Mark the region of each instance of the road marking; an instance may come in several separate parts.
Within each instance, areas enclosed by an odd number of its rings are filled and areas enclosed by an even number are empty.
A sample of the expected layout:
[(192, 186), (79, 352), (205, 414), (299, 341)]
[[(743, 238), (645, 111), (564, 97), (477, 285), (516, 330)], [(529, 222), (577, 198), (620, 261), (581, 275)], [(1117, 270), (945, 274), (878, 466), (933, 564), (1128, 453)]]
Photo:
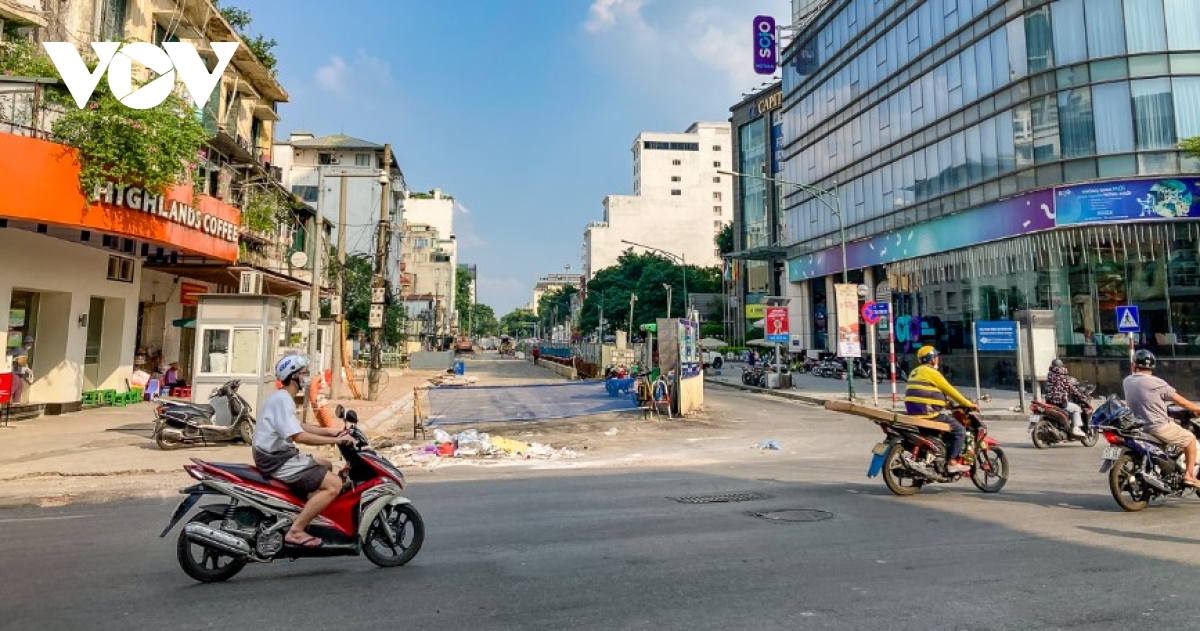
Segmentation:
[(42, 521), (55, 521), (81, 519), (89, 517), (91, 515), (70, 515), (68, 516), (40, 517), (0, 519), (0, 524), (7, 523), (33, 522)]

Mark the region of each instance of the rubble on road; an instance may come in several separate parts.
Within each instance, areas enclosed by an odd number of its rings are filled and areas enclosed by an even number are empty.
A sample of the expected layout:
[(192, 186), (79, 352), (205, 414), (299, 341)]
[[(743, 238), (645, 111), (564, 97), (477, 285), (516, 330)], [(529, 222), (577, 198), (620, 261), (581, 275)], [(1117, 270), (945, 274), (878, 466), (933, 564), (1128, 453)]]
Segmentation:
[(474, 429), (468, 429), (453, 435), (439, 428), (434, 430), (433, 440), (423, 445), (406, 444), (383, 448), (384, 454), (401, 464), (407, 461), (416, 464), (432, 465), (438, 461), (447, 459), (464, 460), (526, 460), (539, 459), (556, 460), (577, 458), (580, 454), (568, 448), (556, 448), (547, 444), (535, 442), (526, 442), (488, 434)]

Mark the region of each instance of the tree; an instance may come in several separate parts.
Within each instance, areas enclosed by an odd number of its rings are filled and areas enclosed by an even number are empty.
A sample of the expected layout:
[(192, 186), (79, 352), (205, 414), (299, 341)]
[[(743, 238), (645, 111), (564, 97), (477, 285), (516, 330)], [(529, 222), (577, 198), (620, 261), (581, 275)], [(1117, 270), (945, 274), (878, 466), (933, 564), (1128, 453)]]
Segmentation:
[(568, 320), (571, 313), (572, 300), (580, 291), (574, 286), (566, 286), (545, 292), (539, 299), (538, 308), (538, 320), (543, 330), (549, 331), (556, 324), (560, 324)]
[[(359, 253), (348, 256), (345, 265), (345, 278), (342, 305), (347, 325), (347, 335), (352, 338), (361, 333), (365, 334), (368, 330), (373, 274), (373, 256)], [(384, 341), (391, 345), (397, 345), (403, 338), (402, 324), (403, 316), (403, 306), (397, 301), (388, 286), (385, 296), (384, 327)], [(336, 268), (336, 257), (333, 257), (334, 264), (330, 267)]]
[(1179, 143), (1179, 147), (1192, 156), (1200, 159), (1200, 136), (1197, 136), (1185, 139)]
[(734, 242), (733, 223), (728, 223), (718, 232), (714, 239), (715, 246), (722, 256), (731, 253), (734, 249)]
[(530, 309), (519, 308), (507, 314), (501, 318), (499, 326), (500, 333), (513, 336), (529, 335), (533, 324), (537, 323), (537, 318)]
[(455, 304), (459, 319), (459, 326), (461, 331), (468, 331), (469, 316), (471, 315), (471, 279), (465, 268), (459, 266), (455, 276)]
[(475, 334), (486, 336), (495, 335), (499, 333), (500, 325), (496, 318), (493, 308), (487, 304), (476, 303), (472, 308), (471, 319), (470, 321)]
[[(636, 294), (638, 299), (634, 304), (633, 324), (635, 331), (639, 325), (667, 316), (667, 292), (663, 284), (671, 286), (671, 316), (684, 316), (683, 267), (663, 256), (652, 253), (636, 254), (630, 249), (619, 257), (617, 265), (601, 270), (588, 282), (586, 299), (582, 309), (580, 324), (580, 330), (589, 333), (597, 329), (601, 306), (607, 323), (604, 331), (627, 330), (629, 325), (630, 294)], [(686, 268), (688, 293), (719, 293), (721, 289), (721, 274), (717, 267), (699, 267), (690, 265)]]
[[(274, 38), (269, 39), (260, 34), (250, 36), (250, 27), (253, 21), (253, 17), (248, 11), (233, 6), (219, 7), (220, 13), (235, 30), (251, 52), (271, 74), (275, 75), (278, 61), (275, 55), (271, 52), (278, 44)], [(214, 5), (219, 4), (214, 0)]]

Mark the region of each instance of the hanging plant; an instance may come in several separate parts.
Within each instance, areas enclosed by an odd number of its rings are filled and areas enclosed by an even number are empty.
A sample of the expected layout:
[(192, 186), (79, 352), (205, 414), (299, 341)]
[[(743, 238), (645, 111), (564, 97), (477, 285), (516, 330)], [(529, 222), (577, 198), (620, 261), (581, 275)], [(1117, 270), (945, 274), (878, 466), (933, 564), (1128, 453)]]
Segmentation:
[(271, 233), (275, 231), (286, 212), (285, 200), (275, 189), (263, 189), (256, 187), (249, 189), (246, 193), (242, 213), (242, 225), (250, 231), (261, 233)]

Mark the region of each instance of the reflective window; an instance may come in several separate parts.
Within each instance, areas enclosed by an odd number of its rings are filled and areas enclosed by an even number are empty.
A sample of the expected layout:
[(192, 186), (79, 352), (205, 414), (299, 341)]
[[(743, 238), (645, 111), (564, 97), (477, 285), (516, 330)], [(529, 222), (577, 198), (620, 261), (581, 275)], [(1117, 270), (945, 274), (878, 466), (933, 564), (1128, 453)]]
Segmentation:
[(1200, 8), (1200, 3), (1195, 0), (1165, 0), (1165, 11), (1168, 43), (1172, 50), (1195, 50), (1200, 49)]
[(1095, 154), (1094, 120), (1091, 101), (1091, 92), (1089, 88), (1080, 88), (1073, 90), (1060, 92), (1058, 96), (1058, 114), (1063, 158), (1069, 158), (1090, 156)]
[(1162, 0), (1125, 0), (1125, 23), (1127, 34), (1128, 52), (1133, 53), (1160, 51), (1166, 49), (1166, 35)]
[(1128, 82), (1119, 82), (1092, 86), (1097, 153), (1102, 155), (1132, 151), (1134, 147), (1134, 137), (1132, 123), (1132, 112)]
[(1124, 18), (1122, 12), (1121, 0), (1089, 0), (1086, 4), (1086, 25), (1088, 49), (1091, 58), (1097, 58), (1120, 55), (1125, 52)]
[[(745, 247), (750, 248), (767, 245), (767, 208), (766, 181), (756, 178), (740, 178), (739, 189), (741, 195), (742, 223), (745, 234)], [(759, 174), (766, 163), (766, 120), (761, 118), (739, 128), (740, 162), (738, 170), (743, 173)]]
[(1200, 77), (1180, 77), (1172, 80), (1175, 106), (1175, 114), (1177, 118), (1177, 134), (1180, 139), (1200, 136)]
[(1083, 0), (1060, 0), (1052, 4), (1052, 23), (1055, 64), (1062, 65), (1076, 63), (1087, 59), (1087, 52), (1085, 30), (1079, 27), (1084, 24), (1084, 13)]
[(1130, 82), (1133, 105), (1133, 112), (1137, 146), (1138, 150), (1173, 149), (1176, 143), (1174, 105), (1170, 89), (1170, 80), (1164, 78)]
[(1049, 7), (1045, 6), (1026, 15), (1025, 22), (1025, 37), (1027, 53), (1028, 71), (1033, 73), (1050, 68), (1054, 65), (1053, 50), (1053, 34), (1050, 22), (1051, 17)]

